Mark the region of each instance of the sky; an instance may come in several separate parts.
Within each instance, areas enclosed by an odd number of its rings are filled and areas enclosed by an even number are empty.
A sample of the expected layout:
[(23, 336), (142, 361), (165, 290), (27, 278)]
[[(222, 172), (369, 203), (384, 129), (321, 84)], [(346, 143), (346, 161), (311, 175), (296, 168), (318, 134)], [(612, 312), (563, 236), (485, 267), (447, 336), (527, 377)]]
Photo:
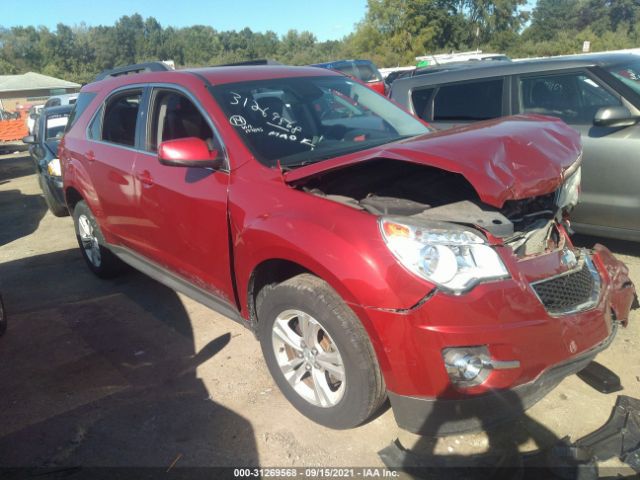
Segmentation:
[[(180, 27), (201, 24), (208, 25), (219, 31), (238, 30), (248, 27), (255, 32), (264, 32), (270, 29), (281, 36), (291, 29), (311, 31), (321, 41), (340, 39), (354, 30), (354, 24), (363, 19), (365, 14), (366, 0), (275, 0), (89, 0), (30, 0), (27, 8), (12, 8), (5, 11), (0, 20), (1, 27), (41, 25), (53, 30), (59, 22), (71, 26), (85, 22), (88, 26), (113, 25), (120, 16), (138, 13), (144, 17), (154, 16), (163, 27), (171, 26)], [(10, 0), (0, 0), (2, 4)]]

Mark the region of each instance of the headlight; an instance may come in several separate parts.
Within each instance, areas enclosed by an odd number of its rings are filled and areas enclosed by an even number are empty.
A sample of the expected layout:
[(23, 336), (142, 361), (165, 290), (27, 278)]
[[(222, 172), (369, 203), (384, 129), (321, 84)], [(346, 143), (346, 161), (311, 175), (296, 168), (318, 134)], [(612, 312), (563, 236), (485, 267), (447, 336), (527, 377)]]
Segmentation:
[(58, 177), (62, 176), (60, 160), (57, 158), (55, 158), (49, 162), (47, 166), (47, 170), (49, 174), (49, 175)]
[(499, 279), (509, 277), (506, 268), (495, 250), (486, 244), (485, 240), (471, 230), (457, 229), (455, 225), (440, 224), (432, 226), (411, 225), (394, 219), (380, 218), (380, 225), (382, 234), (387, 246), (401, 264), (417, 275), (455, 293), (462, 293), (482, 281)]
[(561, 209), (571, 209), (578, 204), (581, 186), (581, 167), (580, 165), (572, 175), (567, 178), (558, 193), (556, 204)]

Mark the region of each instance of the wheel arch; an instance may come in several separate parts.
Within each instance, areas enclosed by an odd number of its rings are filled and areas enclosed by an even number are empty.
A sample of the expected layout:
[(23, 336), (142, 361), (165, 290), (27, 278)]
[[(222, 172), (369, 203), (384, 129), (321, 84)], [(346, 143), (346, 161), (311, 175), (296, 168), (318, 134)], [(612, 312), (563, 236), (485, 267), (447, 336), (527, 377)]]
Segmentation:
[(65, 191), (65, 200), (70, 213), (72, 213), (77, 203), (84, 200), (83, 196), (80, 193), (76, 188), (72, 187), (67, 187)]
[(258, 295), (263, 288), (269, 285), (281, 283), (301, 273), (308, 273), (320, 277), (299, 263), (289, 260), (281, 258), (274, 258), (261, 261), (252, 271), (250, 275), (247, 287), (247, 303), (246, 307), (249, 315), (249, 321), (252, 329), (255, 331), (258, 324), (256, 301)]
[(379, 362), (383, 369), (388, 365), (388, 360), (377, 331), (370, 323), (369, 319), (358, 314), (363, 309), (359, 307), (354, 309), (355, 305), (352, 298), (347, 295), (348, 290), (335, 278), (328, 274), (324, 275), (317, 269), (296, 260), (288, 259), (284, 256), (266, 259), (258, 263), (252, 270), (247, 283), (246, 298), (243, 308), (247, 310), (250, 327), (255, 334), (258, 330), (257, 306), (256, 300), (261, 290), (268, 285), (281, 283), (302, 273), (308, 273), (320, 279), (336, 292), (353, 313), (356, 319), (361, 323), (368, 334)]

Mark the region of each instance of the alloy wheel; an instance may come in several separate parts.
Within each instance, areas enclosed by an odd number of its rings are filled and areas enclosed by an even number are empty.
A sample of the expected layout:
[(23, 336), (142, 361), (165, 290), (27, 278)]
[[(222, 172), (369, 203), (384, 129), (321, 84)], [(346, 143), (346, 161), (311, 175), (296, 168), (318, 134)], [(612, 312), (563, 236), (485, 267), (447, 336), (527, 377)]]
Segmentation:
[(95, 229), (90, 219), (85, 215), (80, 215), (78, 218), (78, 231), (84, 251), (90, 263), (96, 267), (100, 267), (101, 261), (100, 245), (97, 237), (95, 233)]
[(275, 320), (272, 329), (272, 343), (277, 363), (286, 380), (299, 395), (314, 406), (326, 408), (332, 407), (339, 403), (344, 394), (346, 383), (345, 368), (339, 350), (331, 337), (319, 322), (307, 313), (294, 309), (290, 309), (279, 314)]

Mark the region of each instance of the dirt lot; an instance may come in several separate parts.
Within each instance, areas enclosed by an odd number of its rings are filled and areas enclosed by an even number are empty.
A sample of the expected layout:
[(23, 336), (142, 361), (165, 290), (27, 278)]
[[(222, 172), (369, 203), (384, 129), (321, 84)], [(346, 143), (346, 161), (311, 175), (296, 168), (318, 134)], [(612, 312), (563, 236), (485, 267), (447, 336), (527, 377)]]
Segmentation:
[[(0, 466), (55, 467), (72, 465), (95, 466), (168, 466), (178, 459), (175, 466), (384, 466), (377, 453), (399, 435), (390, 409), (366, 425), (352, 431), (332, 431), (313, 424), (290, 406), (274, 385), (262, 361), (260, 349), (252, 334), (241, 326), (133, 271), (114, 281), (99, 280), (88, 271), (78, 251), (70, 218), (54, 218), (45, 208), (29, 157), (22, 154), (0, 156), (0, 289), (10, 316), (8, 333), (0, 341)], [(568, 435), (575, 440), (606, 422), (617, 396), (600, 394), (575, 377), (568, 378), (524, 417), (522, 421), (488, 437), (485, 433), (441, 439), (433, 448), (441, 456), (461, 456), (486, 450), (499, 436), (517, 441), (521, 450), (530, 450)], [(626, 395), (640, 398), (640, 314), (636, 310), (628, 328), (620, 332), (611, 348), (600, 355), (599, 360), (621, 376)], [(600, 240), (628, 263), (634, 282), (640, 286), (640, 245), (581, 237), (577, 241), (587, 247)], [(404, 434), (406, 445), (416, 439)]]

